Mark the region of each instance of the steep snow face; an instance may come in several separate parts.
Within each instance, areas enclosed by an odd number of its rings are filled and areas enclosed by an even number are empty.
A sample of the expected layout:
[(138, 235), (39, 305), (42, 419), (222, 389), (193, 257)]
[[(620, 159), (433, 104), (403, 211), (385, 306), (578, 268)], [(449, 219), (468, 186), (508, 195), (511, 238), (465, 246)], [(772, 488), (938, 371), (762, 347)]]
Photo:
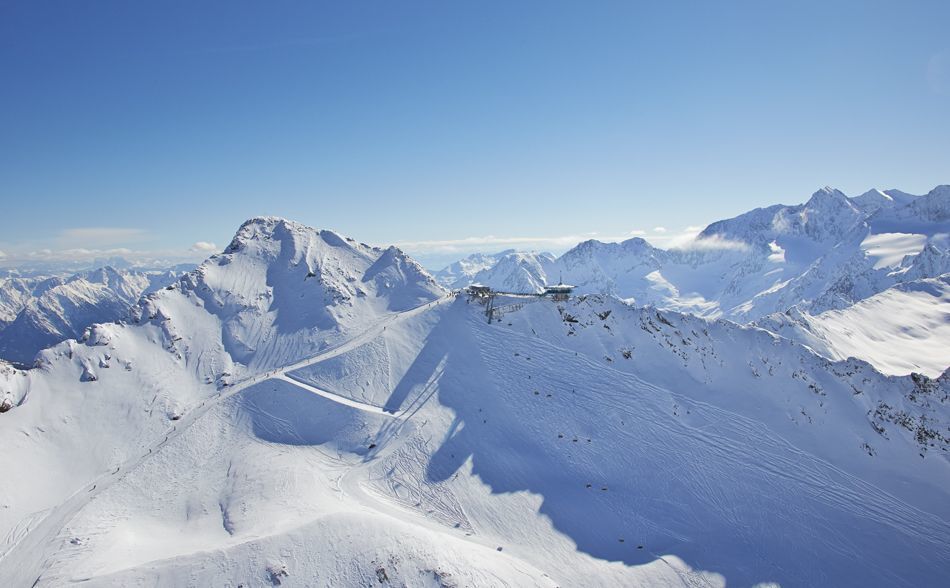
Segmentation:
[(939, 278), (920, 280), (899, 284), (841, 310), (830, 310), (813, 316), (796, 308), (760, 319), (755, 324), (784, 337), (801, 342), (827, 358), (838, 360), (854, 357), (867, 361), (884, 373), (902, 375), (918, 372), (931, 377), (939, 377), (950, 365), (950, 273)]
[(25, 364), (31, 363), (37, 352), (66, 339), (78, 338), (86, 328), (97, 322), (107, 322), (126, 319), (132, 306), (140, 296), (170, 284), (181, 276), (181, 271), (149, 271), (122, 270), (106, 267), (61, 278), (11, 278), (0, 282), (0, 316), (3, 320), (0, 324), (0, 357)]

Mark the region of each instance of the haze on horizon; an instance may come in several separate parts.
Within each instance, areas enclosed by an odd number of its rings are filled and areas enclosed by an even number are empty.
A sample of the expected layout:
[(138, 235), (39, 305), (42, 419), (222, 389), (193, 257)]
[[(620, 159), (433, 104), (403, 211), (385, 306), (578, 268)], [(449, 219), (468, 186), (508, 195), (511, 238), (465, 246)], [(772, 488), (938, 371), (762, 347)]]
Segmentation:
[(372, 3), (284, 2), (277, 8), (248, 2), (133, 4), (120, 2), (64, 3), (42, 1), (0, 3), (0, 54), (7, 90), (0, 95), (0, 190), (6, 222), (0, 240), (0, 265), (116, 253), (173, 259), (201, 257), (224, 246), (242, 221), (257, 215), (280, 215), (378, 244), (397, 243), (431, 266), (471, 251), (492, 251), (514, 246), (561, 251), (585, 238), (613, 240), (639, 235), (661, 244), (709, 222), (767, 204), (800, 202), (824, 184), (854, 195), (873, 187), (923, 193), (950, 179), (945, 137), (950, 136), (950, 44), (944, 30), (950, 11), (947, 2), (789, 2), (647, 7), (630, 3)]

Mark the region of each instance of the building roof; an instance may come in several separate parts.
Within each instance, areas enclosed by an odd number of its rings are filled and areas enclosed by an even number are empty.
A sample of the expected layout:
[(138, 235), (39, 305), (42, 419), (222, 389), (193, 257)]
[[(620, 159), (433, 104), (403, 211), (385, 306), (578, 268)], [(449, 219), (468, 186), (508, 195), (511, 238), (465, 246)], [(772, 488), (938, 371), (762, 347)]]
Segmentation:
[(552, 292), (563, 292), (561, 291), (567, 292), (571, 291), (574, 287), (573, 285), (562, 284), (553, 285), (545, 286), (545, 291)]

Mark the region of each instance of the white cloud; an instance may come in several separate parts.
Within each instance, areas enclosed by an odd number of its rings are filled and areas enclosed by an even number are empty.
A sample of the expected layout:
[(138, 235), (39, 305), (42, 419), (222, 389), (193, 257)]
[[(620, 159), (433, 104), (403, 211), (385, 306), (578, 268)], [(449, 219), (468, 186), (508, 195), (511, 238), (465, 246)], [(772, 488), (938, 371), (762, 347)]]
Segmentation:
[(653, 246), (666, 249), (689, 250), (725, 250), (744, 251), (750, 247), (746, 243), (739, 241), (733, 241), (716, 236), (705, 238), (699, 238), (700, 233), (706, 227), (695, 225), (685, 227), (681, 232), (671, 232), (664, 227), (655, 227), (651, 235), (647, 239)]
[(198, 241), (191, 246), (190, 251), (194, 252), (205, 253), (216, 252), (218, 249), (214, 243), (210, 242), (202, 241)]
[(0, 264), (4, 267), (35, 268), (43, 267), (66, 268), (84, 268), (105, 263), (115, 263), (114, 259), (121, 259), (133, 266), (148, 267), (166, 267), (180, 263), (198, 262), (206, 257), (206, 253), (199, 253), (186, 249), (173, 249), (141, 250), (122, 247), (112, 248), (98, 248), (73, 247), (57, 249), (46, 248), (29, 251), (8, 250), (6, 256), (0, 258)]
[(775, 263), (785, 263), (785, 251), (782, 247), (778, 245), (776, 241), (773, 241), (769, 243), (771, 253), (768, 257), (768, 261)]
[(96, 249), (79, 248), (72, 248), (53, 252), (45, 249), (47, 255), (54, 255), (65, 258), (74, 258), (78, 259), (96, 257), (102, 257), (127, 256), (133, 253), (133, 250), (126, 248)]
[(705, 251), (718, 250), (741, 251), (748, 251), (750, 247), (747, 243), (736, 240), (732, 240), (716, 235), (708, 237), (700, 238), (695, 234), (684, 233), (668, 243), (668, 248), (690, 251), (693, 250)]
[(68, 249), (40, 249), (19, 255), (14, 257), (21, 259), (34, 259), (40, 261), (78, 261), (100, 257), (112, 257), (126, 255), (132, 253), (132, 249), (127, 249), (123, 247), (118, 247), (111, 249), (91, 249), (84, 247), (71, 247)]
[(647, 234), (648, 233), (644, 230), (638, 229), (634, 229), (629, 232), (629, 235), (634, 236), (643, 236)]
[(1, 249), (0, 251), (0, 259), (2, 259), (6, 257), (6, 255)]
[(23, 244), (14, 248), (5, 247), (5, 255), (0, 255), (0, 262), (5, 267), (89, 267), (103, 263), (116, 263), (117, 257), (133, 266), (160, 267), (184, 263), (198, 262), (207, 257), (209, 251), (217, 251), (215, 243), (200, 241), (190, 247), (160, 248), (151, 248), (136, 244), (153, 241), (154, 235), (144, 229), (123, 227), (75, 227), (62, 230), (46, 243)]
[(11, 261), (35, 261), (50, 262), (54, 261), (75, 262), (115, 257), (134, 258), (151, 256), (148, 252), (137, 251), (126, 248), (111, 248), (107, 249), (83, 248), (50, 249), (46, 248), (9, 256)]

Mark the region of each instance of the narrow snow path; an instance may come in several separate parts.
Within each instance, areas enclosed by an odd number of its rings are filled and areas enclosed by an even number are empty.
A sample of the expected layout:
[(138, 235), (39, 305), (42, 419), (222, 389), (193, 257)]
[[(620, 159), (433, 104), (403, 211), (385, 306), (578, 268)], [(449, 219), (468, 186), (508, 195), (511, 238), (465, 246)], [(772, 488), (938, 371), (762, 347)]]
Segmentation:
[(381, 407), (360, 402), (320, 389), (291, 377), (286, 374), (280, 373), (273, 378), (282, 380), (291, 384), (309, 391), (334, 402), (348, 406), (362, 411), (394, 417), (400, 417), (403, 411), (388, 412)]
[[(17, 525), (16, 544), (10, 544), (12, 537), (8, 536), (0, 558), (0, 569), (8, 569), (6, 562), (17, 562), (8, 568), (15, 569), (16, 577), (12, 585), (28, 584), (37, 585), (42, 579), (43, 573), (49, 568), (49, 557), (61, 547), (55, 543), (59, 533), (73, 517), (98, 495), (143, 463), (167, 443), (178, 436), (214, 406), (248, 388), (275, 377), (300, 385), (297, 381), (283, 377), (286, 373), (316, 364), (351, 351), (380, 335), (388, 325), (415, 317), (455, 299), (455, 294), (447, 294), (441, 298), (400, 313), (391, 314), (363, 332), (333, 348), (274, 370), (254, 375), (239, 381), (197, 404), (159, 438), (142, 448), (142, 453), (117, 465), (74, 493), (63, 502), (43, 513), (34, 513), (26, 525)], [(368, 408), (374, 412), (383, 413), (382, 409), (356, 403), (355, 408)], [(333, 395), (330, 400), (346, 403), (344, 398)]]

